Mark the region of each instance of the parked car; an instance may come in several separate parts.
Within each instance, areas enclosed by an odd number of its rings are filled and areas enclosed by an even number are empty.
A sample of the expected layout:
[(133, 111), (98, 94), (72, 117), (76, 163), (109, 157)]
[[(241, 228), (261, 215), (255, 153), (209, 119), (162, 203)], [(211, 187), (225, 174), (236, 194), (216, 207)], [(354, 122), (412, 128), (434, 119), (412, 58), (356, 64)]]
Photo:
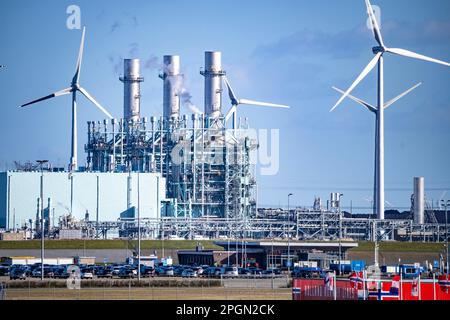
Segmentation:
[(93, 279), (93, 273), (88, 271), (89, 272), (82, 272), (81, 275), (81, 279)]
[(184, 269), (181, 275), (183, 277), (196, 277), (198, 276), (197, 272), (192, 269)]
[(251, 267), (247, 269), (250, 271), (251, 275), (256, 276), (262, 275), (263, 270), (255, 267)]
[(207, 267), (209, 268), (205, 268), (202, 275), (204, 277), (210, 277), (215, 276), (215, 273), (216, 267)]
[(227, 266), (229, 267), (225, 267), (224, 272), (223, 272), (225, 276), (230, 277), (236, 277), (240, 274), (238, 274), (238, 269), (237, 267)]
[(174, 276), (174, 268), (172, 267), (166, 267), (165, 271), (165, 275), (168, 276)]
[(165, 268), (160, 266), (155, 269), (155, 274), (159, 276), (164, 275), (165, 275)]
[(140, 271), (141, 269), (141, 276), (146, 277), (154, 277), (155, 273), (155, 269), (153, 267), (149, 266), (143, 266), (142, 264)]
[(39, 278), (41, 277), (41, 269), (39, 268), (37, 268), (33, 270), (31, 274), (32, 277)]
[(272, 276), (280, 275), (281, 274), (281, 270), (277, 268), (271, 268), (264, 270), (262, 274)]
[(136, 275), (137, 277), (137, 271), (130, 266), (123, 266), (120, 270), (118, 274), (119, 277), (122, 278), (134, 278)]
[(0, 276), (8, 276), (10, 272), (10, 268), (7, 266), (0, 266)]
[(113, 278), (113, 273), (114, 269), (110, 267), (102, 267), (102, 268), (97, 270), (96, 272), (96, 276), (99, 278)]
[(203, 274), (204, 270), (202, 267), (193, 267), (192, 270), (196, 272), (198, 276), (201, 276)]
[(291, 277), (300, 278), (323, 278), (325, 275), (324, 271), (320, 268), (316, 267), (295, 267), (291, 274), (293, 276)]
[(238, 270), (238, 274), (240, 275), (249, 276), (252, 274), (250, 270), (247, 268), (239, 268)]
[(27, 276), (26, 275), (26, 268), (15, 268), (10, 271), (10, 280), (13, 280), (17, 279), (21, 280), (25, 280)]

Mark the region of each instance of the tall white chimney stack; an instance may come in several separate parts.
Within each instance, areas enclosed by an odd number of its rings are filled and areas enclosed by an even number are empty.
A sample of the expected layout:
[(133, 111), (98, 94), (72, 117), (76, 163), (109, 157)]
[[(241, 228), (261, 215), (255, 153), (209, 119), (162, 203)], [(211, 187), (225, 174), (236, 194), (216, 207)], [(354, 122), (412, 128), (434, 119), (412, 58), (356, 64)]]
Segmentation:
[(425, 201), (424, 186), (424, 177), (414, 177), (414, 212), (413, 217), (414, 223), (420, 224), (424, 224)]
[(178, 118), (180, 113), (180, 93), (182, 82), (180, 71), (180, 57), (177, 55), (165, 55), (163, 59), (163, 74), (160, 75), (160, 78), (164, 80), (163, 93), (163, 115), (165, 119)]
[(124, 118), (127, 123), (131, 121), (138, 121), (140, 118), (140, 82), (143, 82), (144, 80), (140, 75), (140, 63), (139, 59), (124, 59), (124, 76), (119, 78), (124, 84)]
[(221, 108), (222, 106), (222, 77), (226, 73), (222, 70), (221, 57), (221, 52), (217, 51), (206, 51), (205, 54), (205, 65), (204, 70), (200, 72), (205, 78), (205, 113), (207, 117), (214, 118), (219, 118), (222, 114)]

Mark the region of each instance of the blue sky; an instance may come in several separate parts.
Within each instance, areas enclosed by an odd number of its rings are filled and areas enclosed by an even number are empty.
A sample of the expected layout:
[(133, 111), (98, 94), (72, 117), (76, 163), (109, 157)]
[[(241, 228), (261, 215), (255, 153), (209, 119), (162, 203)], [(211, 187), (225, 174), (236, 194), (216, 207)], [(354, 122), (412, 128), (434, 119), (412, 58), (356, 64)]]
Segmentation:
[[(32, 1), (2, 0), (0, 4), (0, 63), (8, 66), (0, 71), (0, 151), (0, 170), (15, 160), (22, 161), (49, 158), (54, 165), (67, 166), (70, 148), (70, 97), (66, 96), (46, 101), (27, 109), (18, 109), (18, 105), (68, 86), (73, 76), (81, 31), (66, 29), (66, 7), (74, 3), (81, 8), (81, 21), (87, 28), (85, 53), (80, 83), (117, 118), (122, 115), (122, 83), (117, 79), (122, 69), (121, 58), (136, 57), (143, 61), (142, 116), (162, 115), (162, 82), (157, 76), (163, 54), (179, 54), (189, 90), (196, 105), (203, 109), (203, 78), (199, 73), (206, 49), (223, 51), (223, 65), (235, 90), (242, 97), (292, 105), (290, 110), (261, 110), (256, 107), (242, 107), (239, 115), (248, 117), (253, 128), (280, 128), (281, 152), (279, 173), (275, 176), (259, 177), (259, 201), (261, 205), (286, 206), (288, 192), (294, 193), (291, 202), (295, 205), (312, 205), (314, 195), (327, 199), (330, 192), (344, 192), (344, 206), (367, 207), (372, 196), (374, 137), (374, 117), (365, 110), (349, 101), (344, 102), (333, 114), (328, 112), (340, 96), (330, 86), (348, 87), (372, 57), (371, 48), (375, 43), (367, 27), (364, 0), (272, 1), (205, 1)], [(409, 208), (413, 176), (425, 176), (427, 198), (437, 200), (443, 196), (450, 198), (450, 172), (448, 168), (450, 132), (450, 70), (446, 67), (389, 55), (385, 60), (386, 101), (421, 80), (425, 84), (386, 111), (386, 200), (395, 207)], [(444, 60), (450, 61), (450, 2), (446, 0), (374, 1), (381, 8), (382, 32), (387, 45), (404, 48)], [(83, 144), (86, 140), (86, 121), (103, 119), (102, 114), (86, 100), (80, 97), (78, 119), (80, 165), (84, 162)], [(376, 100), (376, 78), (373, 72), (353, 93), (373, 104)], [(224, 109), (229, 108), (224, 95)]]

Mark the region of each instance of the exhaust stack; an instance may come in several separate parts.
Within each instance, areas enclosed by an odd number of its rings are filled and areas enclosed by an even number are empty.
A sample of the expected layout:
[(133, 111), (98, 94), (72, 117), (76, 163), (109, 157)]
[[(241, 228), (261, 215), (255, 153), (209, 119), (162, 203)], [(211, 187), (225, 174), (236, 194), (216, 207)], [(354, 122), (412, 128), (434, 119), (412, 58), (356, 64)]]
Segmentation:
[(124, 59), (124, 76), (119, 78), (124, 84), (124, 113), (123, 117), (127, 123), (131, 121), (134, 122), (138, 121), (140, 118), (140, 82), (144, 82), (144, 78), (140, 76), (140, 59)]
[(222, 78), (226, 73), (222, 70), (221, 57), (221, 52), (217, 51), (206, 51), (205, 54), (205, 65), (204, 70), (200, 72), (205, 78), (205, 105), (204, 107), (206, 116), (212, 118), (219, 118), (222, 114)]
[(163, 74), (160, 75), (160, 78), (164, 80), (163, 93), (163, 115), (165, 119), (178, 118), (180, 113), (180, 95), (181, 85), (180, 62), (180, 57), (177, 55), (165, 55), (163, 59), (164, 66), (163, 67)]
[(420, 224), (424, 224), (425, 195), (424, 194), (424, 177), (414, 177), (414, 196), (413, 200), (414, 206), (414, 212), (413, 219), (414, 223)]

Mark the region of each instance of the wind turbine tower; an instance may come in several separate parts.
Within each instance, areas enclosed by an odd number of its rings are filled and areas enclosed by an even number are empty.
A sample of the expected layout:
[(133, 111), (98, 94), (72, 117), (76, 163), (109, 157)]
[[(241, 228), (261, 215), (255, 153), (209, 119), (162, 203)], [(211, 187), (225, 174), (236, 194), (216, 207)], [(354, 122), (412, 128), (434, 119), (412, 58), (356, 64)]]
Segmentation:
[(375, 56), (369, 63), (357, 78), (337, 102), (330, 111), (334, 110), (377, 65), (378, 67), (378, 104), (377, 111), (378, 119), (376, 131), (377, 138), (376, 139), (378, 145), (376, 155), (376, 181), (377, 189), (375, 203), (377, 210), (377, 218), (384, 221), (384, 205), (385, 201), (384, 184), (385, 186), (384, 177), (384, 54), (389, 53), (399, 55), (405, 57), (422, 60), (439, 64), (450, 66), (449, 63), (419, 54), (403, 49), (386, 47), (384, 43), (378, 23), (375, 17), (374, 12), (369, 0), (366, 0), (366, 5), (374, 36), (379, 46), (372, 47), (372, 50)]

